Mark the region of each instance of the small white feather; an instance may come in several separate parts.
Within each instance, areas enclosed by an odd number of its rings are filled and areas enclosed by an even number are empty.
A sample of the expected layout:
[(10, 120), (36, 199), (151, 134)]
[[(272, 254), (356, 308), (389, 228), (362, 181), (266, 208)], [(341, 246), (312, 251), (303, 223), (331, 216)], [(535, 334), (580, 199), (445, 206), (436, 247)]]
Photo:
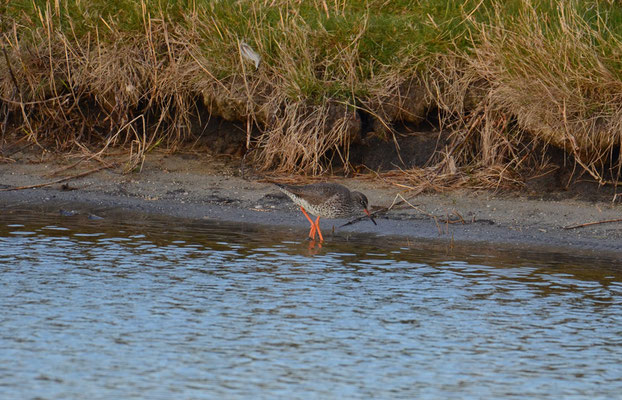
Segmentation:
[(253, 48), (244, 41), (241, 41), (239, 46), (241, 55), (246, 59), (251, 61), (255, 64), (255, 68), (258, 69), (261, 62), (261, 58), (259, 54), (253, 50)]

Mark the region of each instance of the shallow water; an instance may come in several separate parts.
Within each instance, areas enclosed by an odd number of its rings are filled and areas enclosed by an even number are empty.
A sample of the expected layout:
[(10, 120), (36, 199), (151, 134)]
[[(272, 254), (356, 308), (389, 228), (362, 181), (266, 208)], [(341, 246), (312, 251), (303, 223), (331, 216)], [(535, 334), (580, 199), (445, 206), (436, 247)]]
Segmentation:
[(461, 247), (352, 236), (330, 237), (322, 248), (310, 248), (300, 231), (261, 229), (247, 226), (124, 215), (92, 220), (81, 214), (73, 216), (17, 210), (3, 213), (0, 222), (0, 399), (124, 398), (129, 399), (262, 398), (550, 398), (618, 398), (622, 392), (622, 269), (615, 259), (600, 259), (562, 252), (536, 252)]

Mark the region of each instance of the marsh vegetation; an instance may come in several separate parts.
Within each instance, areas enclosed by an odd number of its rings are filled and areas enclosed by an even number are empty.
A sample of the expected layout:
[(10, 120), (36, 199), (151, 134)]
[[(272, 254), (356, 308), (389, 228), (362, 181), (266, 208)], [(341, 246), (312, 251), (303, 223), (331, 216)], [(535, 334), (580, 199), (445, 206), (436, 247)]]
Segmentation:
[[(348, 174), (359, 169), (351, 156), (352, 148), (373, 150), (380, 141), (396, 147), (420, 130), (431, 131), (435, 145), (417, 166), (402, 159), (393, 171), (383, 171), (408, 186), (446, 187), (451, 186), (495, 187), (521, 184), (529, 177), (549, 173), (566, 163), (575, 175), (584, 175), (602, 184), (616, 184), (620, 180), (622, 131), (622, 7), (617, 1), (485, 0), (454, 2), (435, 0), (349, 0), (177, 1), (83, 0), (49, 1), (19, 0), (0, 4), (2, 53), (0, 60), (0, 115), (2, 146), (18, 141), (60, 151), (102, 154), (122, 147), (137, 166), (146, 153), (156, 148), (176, 149), (205, 135), (207, 121), (230, 121), (240, 126), (239, 151), (257, 169), (317, 176), (338, 169)], [(244, 50), (247, 46), (261, 58), (259, 65)]]

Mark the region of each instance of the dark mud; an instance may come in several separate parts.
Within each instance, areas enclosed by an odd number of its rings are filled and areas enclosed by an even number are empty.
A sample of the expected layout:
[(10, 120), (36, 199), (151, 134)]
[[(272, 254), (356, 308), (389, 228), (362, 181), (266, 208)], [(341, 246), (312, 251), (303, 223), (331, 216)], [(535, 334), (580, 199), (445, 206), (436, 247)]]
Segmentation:
[[(600, 256), (606, 253), (622, 259), (622, 223), (603, 224), (571, 230), (563, 229), (564, 225), (581, 221), (588, 222), (599, 218), (608, 219), (621, 214), (619, 207), (572, 201), (541, 201), (522, 198), (508, 199), (494, 199), (471, 194), (449, 196), (421, 196), (416, 199), (417, 209), (403, 209), (377, 215), (377, 226), (365, 220), (346, 226), (347, 220), (320, 220), (326, 239), (365, 236), (390, 236), (414, 246), (419, 241), (433, 241), (446, 244), (449, 248), (454, 245), (499, 246), (538, 250), (577, 251)], [(269, 184), (257, 182), (246, 182), (237, 177), (214, 177), (206, 179), (197, 178), (197, 182), (161, 181), (170, 174), (160, 173), (160, 181), (153, 179), (153, 173), (146, 173), (143, 183), (135, 182), (120, 186), (93, 176), (89, 182), (74, 182), (76, 190), (63, 190), (58, 187), (0, 192), (0, 205), (5, 212), (18, 212), (23, 209), (62, 213), (68, 218), (115, 218), (119, 215), (139, 215), (131, 218), (147, 218), (151, 215), (162, 215), (172, 217), (181, 225), (192, 219), (216, 223), (222, 221), (277, 227), (289, 230), (293, 240), (306, 241), (308, 222), (286, 197)], [(345, 184), (367, 192), (374, 206), (389, 205), (395, 192), (387, 188), (375, 189), (360, 182), (344, 181)]]

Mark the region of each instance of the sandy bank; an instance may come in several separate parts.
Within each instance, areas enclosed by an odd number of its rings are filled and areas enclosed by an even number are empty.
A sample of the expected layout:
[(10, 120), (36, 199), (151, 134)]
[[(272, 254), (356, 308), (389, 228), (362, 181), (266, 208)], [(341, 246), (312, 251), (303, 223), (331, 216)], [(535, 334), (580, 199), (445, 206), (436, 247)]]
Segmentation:
[[(169, 155), (155, 153), (146, 159), (141, 173), (122, 174), (122, 168), (102, 170), (80, 178), (35, 189), (0, 191), (0, 205), (4, 208), (36, 207), (43, 204), (97, 214), (109, 209), (120, 209), (195, 219), (252, 223), (290, 228), (293, 240), (305, 240), (309, 223), (289, 200), (272, 185), (257, 178), (242, 179), (238, 163), (196, 154)], [(489, 245), (501, 244), (523, 247), (549, 247), (574, 249), (599, 254), (609, 252), (622, 254), (622, 222), (602, 224), (567, 230), (562, 227), (589, 222), (622, 218), (622, 206), (603, 199), (587, 201), (567, 194), (564, 200), (540, 199), (532, 194), (497, 194), (460, 191), (443, 194), (417, 196), (412, 201), (416, 208), (407, 206), (379, 216), (377, 227), (366, 220), (343, 228), (339, 226), (348, 221), (323, 220), (321, 224), (329, 241), (331, 226), (335, 227), (335, 235), (347, 235), (350, 231), (377, 235), (396, 235), (414, 240), (427, 239), (451, 242), (472, 242)], [(101, 164), (85, 162), (65, 171), (53, 174), (71, 163), (52, 158), (42, 161), (35, 155), (21, 154), (13, 157), (17, 162), (0, 165), (0, 189), (39, 184), (93, 169)], [(341, 179), (337, 181), (366, 194), (372, 206), (389, 206), (399, 191), (397, 187), (380, 182), (371, 182), (354, 179)]]

